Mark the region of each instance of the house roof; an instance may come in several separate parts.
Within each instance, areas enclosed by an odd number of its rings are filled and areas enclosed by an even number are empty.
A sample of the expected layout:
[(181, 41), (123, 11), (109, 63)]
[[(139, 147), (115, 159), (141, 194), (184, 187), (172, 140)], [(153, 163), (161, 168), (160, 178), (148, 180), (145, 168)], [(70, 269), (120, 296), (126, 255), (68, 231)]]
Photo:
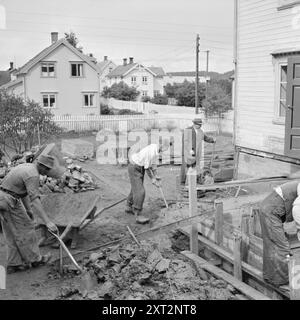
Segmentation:
[(23, 80), (21, 79), (17, 79), (13, 81), (11, 81), (1, 85), (0, 88), (2, 89), (6, 89), (11, 87), (15, 85), (17, 85), (23, 83)]
[(158, 76), (165, 76), (165, 72), (164, 72), (163, 68), (159, 67), (148, 67), (148, 69), (149, 69)]
[[(138, 66), (143, 66), (138, 63), (132, 63), (130, 64), (117, 66), (108, 76), (110, 78), (116, 77), (120, 77), (125, 75), (133, 69)], [(160, 67), (144, 67), (146, 71), (147, 70), (155, 76), (164, 76), (165, 74), (164, 70)]]
[(0, 71), (0, 86), (1, 86), (9, 82), (10, 82), (11, 78), (10, 76), (10, 72), (8, 71)]
[(97, 71), (98, 71), (96, 64), (87, 56), (79, 51), (79, 50), (73, 47), (68, 41), (63, 38), (62, 38), (44, 49), (31, 59), (18, 70), (18, 74), (20, 74), (27, 73), (34, 65), (40, 61), (45, 58), (57, 48), (61, 45), (63, 45), (70, 49), (70, 50)]
[(167, 75), (172, 76), (183, 76), (194, 77), (196, 76), (196, 72), (194, 71), (189, 71), (187, 72), (168, 72)]
[(104, 60), (106, 61), (102, 61), (98, 63), (97, 62), (97, 66), (101, 73), (110, 63), (113, 63), (113, 61), (109, 60)]
[(138, 65), (138, 63), (132, 63), (134, 64), (121, 65), (117, 66), (111, 73), (109, 73), (108, 77), (111, 78), (115, 77), (119, 77), (123, 76), (127, 73), (132, 69)]

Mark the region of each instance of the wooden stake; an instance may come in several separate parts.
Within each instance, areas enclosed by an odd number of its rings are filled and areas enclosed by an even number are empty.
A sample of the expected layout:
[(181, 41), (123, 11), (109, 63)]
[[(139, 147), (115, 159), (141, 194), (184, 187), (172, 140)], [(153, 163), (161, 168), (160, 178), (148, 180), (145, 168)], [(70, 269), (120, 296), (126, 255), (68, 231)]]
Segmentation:
[(215, 202), (216, 209), (215, 216), (215, 241), (218, 245), (222, 245), (223, 241), (223, 226), (224, 220), (223, 213), (223, 203), (221, 202)]
[[(195, 168), (189, 168), (187, 175), (188, 179), (189, 195), (189, 216), (192, 217), (197, 215), (197, 193), (196, 188), (197, 176), (197, 172)], [(198, 231), (197, 224), (193, 223), (191, 227), (190, 240), (190, 251), (197, 255), (198, 255)]]
[(242, 275), (241, 256), (241, 236), (236, 234), (234, 236), (234, 277), (242, 281)]
[(249, 241), (249, 226), (248, 221), (249, 223), (249, 217), (247, 216), (242, 216), (241, 225), (242, 242), (241, 245), (241, 260), (247, 262), (248, 262)]

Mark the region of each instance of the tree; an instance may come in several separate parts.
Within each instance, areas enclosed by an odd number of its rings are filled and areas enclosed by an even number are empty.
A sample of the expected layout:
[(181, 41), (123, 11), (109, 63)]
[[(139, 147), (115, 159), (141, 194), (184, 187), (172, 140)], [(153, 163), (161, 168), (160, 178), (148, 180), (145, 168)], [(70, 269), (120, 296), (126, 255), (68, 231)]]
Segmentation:
[(60, 133), (61, 129), (52, 121), (53, 114), (51, 112), (44, 109), (37, 103), (32, 100), (25, 100), (19, 96), (11, 95), (4, 91), (0, 91), (0, 144), (11, 147), (18, 153), (28, 150), (35, 144), (38, 142), (37, 137), (37, 131), (39, 131), (41, 140), (42, 142), (54, 134)]
[(226, 84), (224, 87), (224, 82), (219, 83), (219, 81), (215, 82), (209, 86), (208, 93), (208, 97), (203, 102), (203, 108), (206, 115), (206, 116), (219, 114), (217, 115), (219, 115), (228, 111), (232, 109), (232, 99), (231, 90)]
[[(177, 104), (180, 106), (195, 107), (195, 83), (193, 82), (184, 81), (182, 84), (176, 84), (174, 85), (175, 89), (175, 96), (174, 96), (177, 100)], [(198, 93), (199, 100), (199, 105), (200, 107), (201, 103), (205, 96), (205, 87), (203, 84), (199, 84), (199, 95)]]
[(125, 83), (123, 81), (114, 84), (110, 87), (104, 87), (102, 94), (103, 98), (114, 98), (119, 100), (130, 101), (135, 101), (138, 96), (139, 96), (140, 92), (134, 87), (130, 87)]
[(168, 103), (168, 97), (165, 95), (157, 94), (155, 97), (150, 100), (151, 103), (161, 105), (167, 105)]
[(81, 52), (83, 52), (83, 47), (78, 47), (79, 40), (76, 35), (73, 31), (71, 31), (68, 33), (65, 32), (65, 38), (70, 44)]

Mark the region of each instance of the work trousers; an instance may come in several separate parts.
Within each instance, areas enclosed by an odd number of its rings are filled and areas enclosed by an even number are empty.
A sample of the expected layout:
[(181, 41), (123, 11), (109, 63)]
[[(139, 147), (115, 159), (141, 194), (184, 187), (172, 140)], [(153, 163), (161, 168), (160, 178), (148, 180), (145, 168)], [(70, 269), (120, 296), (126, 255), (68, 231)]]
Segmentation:
[(285, 235), (283, 224), (286, 216), (285, 202), (274, 190), (266, 199), (262, 201), (259, 212), (260, 214), (260, 221), (262, 230), (263, 244), (263, 276), (266, 281), (276, 286), (288, 284), (289, 280), (288, 269), (288, 265), (286, 258), (290, 251), (289, 243)]
[(143, 205), (145, 198), (145, 193), (144, 182), (145, 170), (143, 167), (133, 164), (129, 164), (128, 169), (129, 177), (131, 185), (131, 190), (129, 195), (127, 201), (128, 206), (132, 207), (137, 210), (141, 210), (143, 209)]
[(38, 239), (35, 230), (33, 221), (28, 216), (21, 200), (14, 197), (0, 190), (0, 218), (7, 248), (7, 266), (19, 266), (37, 261), (40, 259), (40, 252), (38, 244)]

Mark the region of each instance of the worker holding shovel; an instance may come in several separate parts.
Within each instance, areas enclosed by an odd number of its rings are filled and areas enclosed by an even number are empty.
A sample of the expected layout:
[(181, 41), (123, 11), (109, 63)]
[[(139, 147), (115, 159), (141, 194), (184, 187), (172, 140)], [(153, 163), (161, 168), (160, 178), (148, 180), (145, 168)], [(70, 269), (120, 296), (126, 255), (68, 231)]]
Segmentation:
[(42, 255), (40, 254), (38, 242), (33, 219), (33, 211), (40, 215), (49, 230), (56, 233), (58, 230), (55, 224), (51, 222), (43, 208), (40, 200), (39, 189), (39, 175), (49, 175), (54, 166), (54, 158), (47, 156), (41, 155), (36, 163), (27, 163), (21, 164), (11, 170), (5, 177), (0, 186), (0, 218), (8, 252), (7, 273), (12, 273), (24, 270), (30, 267), (36, 267), (46, 264), (51, 258), (51, 254)]
[(149, 145), (143, 149), (139, 152), (134, 154), (130, 157), (130, 163), (128, 167), (129, 178), (131, 185), (131, 190), (127, 200), (126, 213), (130, 213), (135, 215), (137, 223), (142, 224), (148, 223), (150, 220), (142, 215), (143, 204), (145, 199), (144, 176), (146, 171), (149, 177), (154, 185), (159, 188), (161, 187), (160, 179), (157, 175), (156, 162), (157, 164), (158, 157), (161, 153), (167, 151), (171, 144), (169, 140), (163, 140), (163, 142), (158, 145), (154, 144)]

